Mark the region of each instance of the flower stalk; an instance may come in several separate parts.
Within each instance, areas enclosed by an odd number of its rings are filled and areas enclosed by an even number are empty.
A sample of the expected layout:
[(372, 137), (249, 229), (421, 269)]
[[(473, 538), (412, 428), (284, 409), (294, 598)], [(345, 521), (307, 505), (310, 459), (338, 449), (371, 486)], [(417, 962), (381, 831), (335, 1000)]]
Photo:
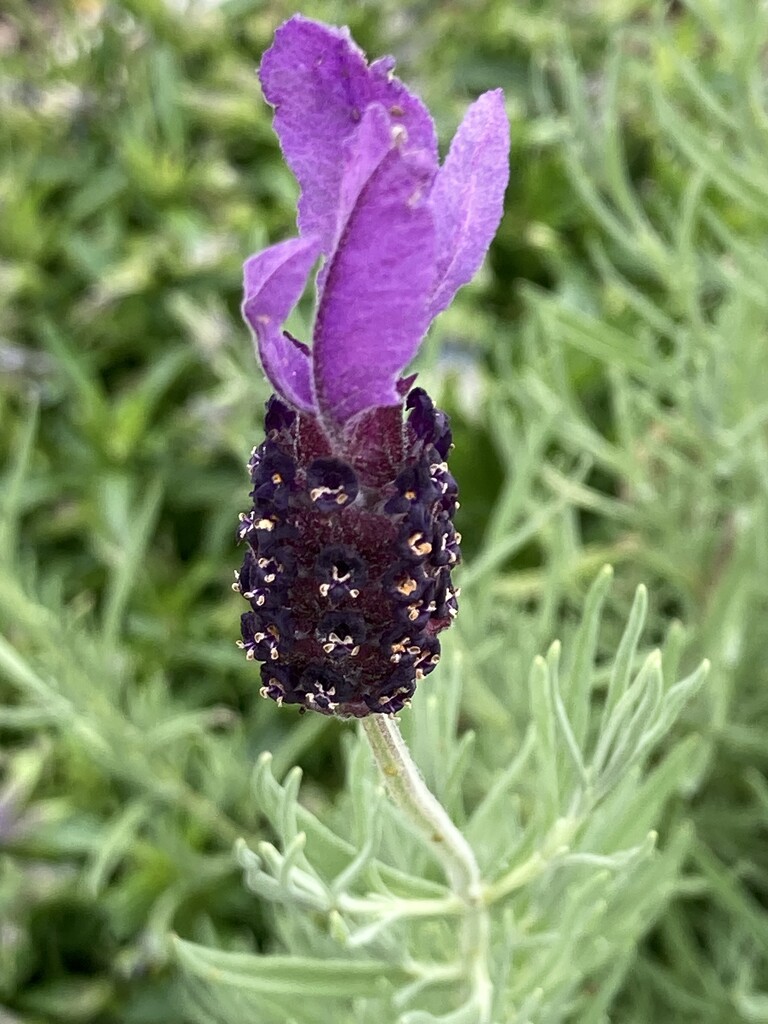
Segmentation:
[(492, 987), (488, 967), (490, 921), (485, 902), (481, 872), (473, 851), (466, 839), (427, 785), (412, 758), (397, 721), (392, 716), (375, 715), (362, 719), (362, 726), (390, 798), (404, 814), (440, 862), (452, 891), (465, 907), (461, 925), (460, 954), (470, 988), (478, 1024), (487, 1024), (491, 1019)]

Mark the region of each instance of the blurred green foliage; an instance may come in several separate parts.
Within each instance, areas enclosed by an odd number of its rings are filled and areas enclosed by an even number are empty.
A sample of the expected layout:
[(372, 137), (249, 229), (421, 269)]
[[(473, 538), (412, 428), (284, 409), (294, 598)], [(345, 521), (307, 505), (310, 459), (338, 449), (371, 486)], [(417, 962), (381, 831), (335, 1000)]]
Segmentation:
[[(167, 935), (230, 951), (285, 951), (271, 911), (245, 889), (232, 845), (273, 836), (250, 782), (258, 753), (271, 749), (278, 780), (297, 762), (306, 770), (302, 802), (322, 819), (345, 785), (344, 724), (282, 712), (259, 698), (253, 670), (234, 648), (240, 606), (227, 588), (238, 559), (232, 536), (247, 489), (245, 466), (267, 392), (238, 313), (242, 258), (293, 230), (296, 188), (283, 164), (253, 71), (275, 28), (295, 8), (281, 0), (73, 0), (55, 3), (6, 0), (0, 11), (0, 954), (0, 1023), (166, 1024), (182, 1020)], [(454, 417), (466, 558), (462, 615), (447, 648), (470, 662), (458, 726), (476, 736), (463, 796), (470, 813), (520, 748), (530, 715), (525, 682), (533, 659), (557, 637), (572, 638), (589, 583), (606, 560), (617, 570), (603, 618), (593, 699), (603, 700), (609, 665), (640, 581), (652, 595), (642, 655), (664, 640), (685, 670), (710, 657), (711, 680), (679, 729), (701, 735), (698, 752), (669, 791), (660, 839), (684, 835), (645, 942), (621, 951), (612, 977), (583, 981), (602, 998), (587, 1017), (583, 999), (544, 1020), (761, 1024), (768, 1021), (768, 670), (768, 128), (764, 68), (768, 15), (754, 0), (485, 0), (360, 3), (320, 0), (304, 13), (346, 25), (369, 54), (396, 53), (400, 75), (426, 98), (445, 141), (473, 95), (502, 85), (514, 131), (513, 172), (504, 222), (482, 275), (439, 321), (419, 360), (425, 381)], [(533, 766), (520, 787), (516, 816), (534, 815), (537, 776)]]

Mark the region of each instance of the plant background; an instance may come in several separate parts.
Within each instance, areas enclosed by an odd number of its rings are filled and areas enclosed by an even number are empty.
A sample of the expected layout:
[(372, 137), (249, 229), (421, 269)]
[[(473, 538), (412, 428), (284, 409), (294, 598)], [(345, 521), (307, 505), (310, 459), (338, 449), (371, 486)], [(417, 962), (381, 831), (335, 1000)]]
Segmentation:
[[(423, 380), (454, 418), (465, 557), (463, 612), (446, 643), (449, 660), (419, 691), (417, 753), (429, 779), (460, 815), (480, 806), (523, 744), (532, 714), (526, 681), (532, 660), (556, 639), (573, 640), (589, 586), (606, 561), (616, 568), (587, 689), (597, 710), (638, 583), (648, 584), (649, 610), (636, 661), (663, 642), (682, 675), (709, 657), (710, 679), (654, 752), (650, 768), (670, 750), (677, 758), (645, 828), (657, 828), (665, 872), (649, 907), (628, 874), (612, 919), (593, 914), (602, 893), (565, 886), (547, 936), (555, 965), (530, 986), (545, 1002), (498, 1011), (502, 1020), (759, 1023), (768, 1021), (768, 432), (768, 116), (766, 112), (767, 9), (752, 0), (553, 0), (348, 3), (319, 0), (303, 13), (349, 26), (368, 54), (396, 53), (400, 75), (430, 104), (444, 142), (477, 92), (500, 85), (506, 93), (515, 147), (506, 216), (483, 272), (436, 325), (419, 359)], [(351, 725), (279, 710), (259, 698), (255, 672), (234, 647), (241, 602), (228, 588), (238, 560), (233, 527), (248, 498), (245, 467), (267, 391), (238, 312), (242, 259), (292, 231), (297, 190), (281, 159), (253, 71), (275, 28), (295, 8), (283, 2), (150, 0), (5, 1), (0, 9), (0, 963), (0, 1023), (186, 1024), (201, 1017), (180, 1002), (185, 987), (168, 935), (225, 951), (274, 953), (319, 942), (246, 888), (232, 844), (243, 836), (252, 847), (280, 832), (252, 784), (254, 763), (268, 749), (278, 780), (296, 763), (305, 771), (300, 803), (323, 821), (360, 794), (367, 771)], [(535, 760), (526, 762), (486, 836), (514, 819), (533, 830), (544, 782)], [(593, 944), (636, 916), (636, 924), (559, 988), (568, 928)], [(358, 984), (326, 1019), (368, 1020)], [(462, 753), (461, 800), (439, 770)], [(299, 1004), (246, 1019), (311, 1019)], [(437, 713), (441, 685), (454, 703), (445, 721)], [(595, 808), (591, 827), (604, 828), (614, 808)]]

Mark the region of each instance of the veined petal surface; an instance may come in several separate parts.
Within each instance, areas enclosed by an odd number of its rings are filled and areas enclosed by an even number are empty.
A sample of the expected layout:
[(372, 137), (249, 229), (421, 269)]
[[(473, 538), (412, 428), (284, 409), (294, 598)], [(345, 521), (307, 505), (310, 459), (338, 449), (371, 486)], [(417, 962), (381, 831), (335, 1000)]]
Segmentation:
[(349, 144), (341, 190), (338, 243), (324, 272), (324, 285), (317, 314), (313, 354), (315, 392), (320, 413), (328, 424), (341, 424), (364, 409), (398, 403), (402, 400), (396, 385), (401, 371), (414, 355), (427, 327), (426, 301), (434, 282), (435, 240), (432, 213), (426, 201), (435, 171), (432, 162), (403, 152), (384, 109), (378, 104), (367, 109), (359, 128)]
[(297, 220), (302, 234), (318, 234), (327, 253), (335, 235), (338, 196), (342, 175), (341, 146), (356, 131), (369, 104), (380, 103), (386, 110), (392, 124), (405, 128), (408, 149), (422, 150), (436, 163), (437, 149), (434, 124), (426, 106), (392, 75), (393, 60), (387, 57), (368, 65), (362, 52), (351, 39), (348, 30), (328, 26), (297, 15), (278, 28), (272, 45), (262, 58), (260, 77), (265, 98), (275, 107), (274, 125), (286, 160), (302, 188)]
[(438, 260), (435, 288), (429, 303), (430, 320), (448, 306), (457, 290), (472, 278), (481, 264), (502, 217), (504, 196), (509, 176), (509, 127), (501, 89), (483, 93), (469, 108), (456, 133), (445, 161), (437, 174), (430, 199), (435, 218)]
[(243, 315), (255, 333), (260, 360), (266, 375), (279, 395), (295, 408), (305, 411), (315, 411), (312, 386), (309, 349), (282, 331), (282, 325), (303, 292), (310, 270), (320, 254), (318, 239), (312, 237), (290, 239), (272, 246), (248, 259), (244, 267), (244, 290)]

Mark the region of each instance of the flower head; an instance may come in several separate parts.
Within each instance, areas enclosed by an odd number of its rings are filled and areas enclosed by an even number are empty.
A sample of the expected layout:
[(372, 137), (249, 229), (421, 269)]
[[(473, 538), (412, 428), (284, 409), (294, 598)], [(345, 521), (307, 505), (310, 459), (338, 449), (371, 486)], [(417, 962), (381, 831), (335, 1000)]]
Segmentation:
[[(244, 315), (253, 330), (263, 368), (276, 393), (267, 408), (267, 438), (251, 459), (253, 511), (243, 518), (239, 536), (249, 545), (237, 586), (252, 605), (243, 618), (243, 648), (262, 663), (265, 695), (328, 713), (361, 715), (399, 710), (440, 656), (437, 634), (457, 612), (450, 572), (460, 555), (452, 521), (457, 489), (444, 461), (451, 443), (448, 421), (421, 389), (401, 377), (431, 322), (478, 269), (500, 219), (508, 172), (509, 131), (500, 90), (485, 93), (469, 109), (440, 167), (434, 125), (424, 105), (393, 76), (390, 57), (369, 64), (346, 32), (296, 16), (280, 27), (262, 62), (260, 76), (286, 160), (299, 181), (298, 237), (276, 244), (250, 258), (245, 265)], [(317, 263), (317, 308), (311, 349), (282, 329)]]

